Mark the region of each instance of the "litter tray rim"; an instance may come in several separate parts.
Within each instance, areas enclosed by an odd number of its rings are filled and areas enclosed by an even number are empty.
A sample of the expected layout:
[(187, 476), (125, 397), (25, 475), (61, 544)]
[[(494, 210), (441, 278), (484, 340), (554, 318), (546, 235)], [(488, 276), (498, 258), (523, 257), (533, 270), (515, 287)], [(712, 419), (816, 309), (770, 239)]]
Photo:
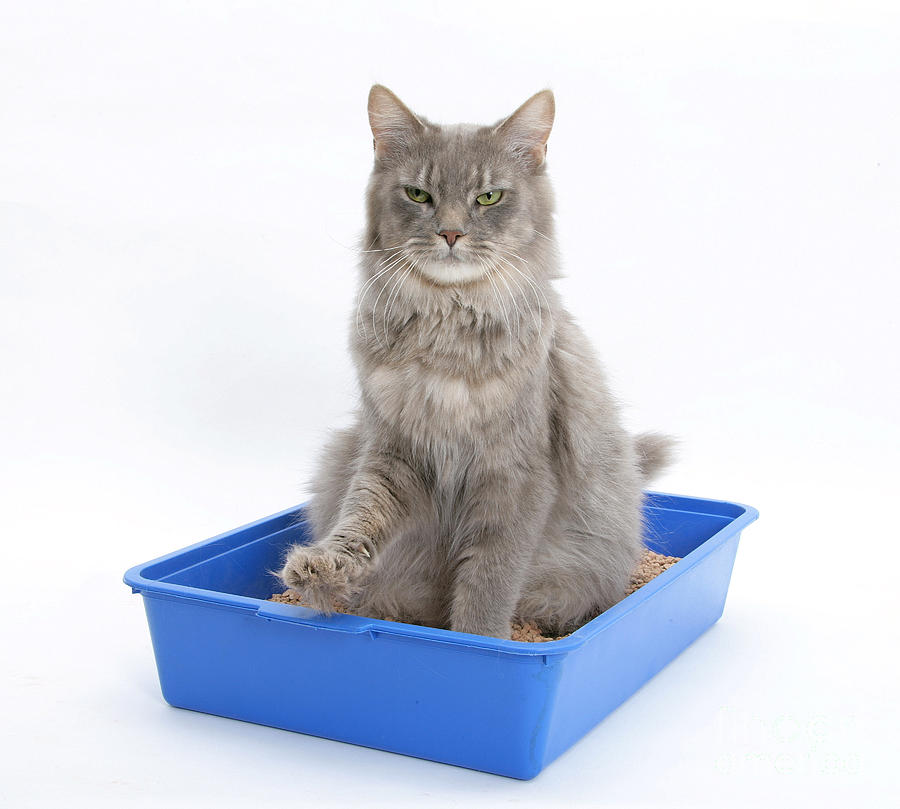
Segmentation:
[[(564, 655), (581, 647), (700, 563), (732, 537), (758, 518), (759, 512), (752, 506), (732, 501), (647, 491), (647, 507), (710, 515), (709, 506), (727, 507), (729, 512), (716, 515), (729, 518), (729, 522), (658, 576), (563, 639), (540, 642), (515, 641), (379, 619), (339, 614), (326, 616), (309, 608), (276, 603), (266, 600), (157, 580), (144, 576), (144, 570), (190, 552), (218, 542), (261, 525), (302, 511), (307, 503), (285, 509), (130, 568), (126, 572), (122, 580), (136, 593), (223, 608), (236, 608), (255, 612), (266, 620), (280, 620), (314, 629), (348, 631), (340, 622), (355, 618), (353, 632), (369, 632), (372, 636), (385, 635), (527, 657)], [(703, 504), (705, 509), (690, 509), (691, 504)], [(239, 545), (223, 548), (223, 553), (235, 550)], [(257, 537), (249, 542), (265, 538)]]

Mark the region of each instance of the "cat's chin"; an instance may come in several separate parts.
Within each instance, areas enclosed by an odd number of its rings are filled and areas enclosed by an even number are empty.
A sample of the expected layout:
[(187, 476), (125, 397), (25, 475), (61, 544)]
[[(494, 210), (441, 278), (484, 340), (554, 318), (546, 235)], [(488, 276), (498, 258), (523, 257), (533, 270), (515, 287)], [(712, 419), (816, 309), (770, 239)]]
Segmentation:
[(471, 282), (484, 277), (485, 273), (485, 267), (477, 263), (460, 260), (447, 261), (443, 260), (430, 261), (419, 267), (419, 272), (432, 282), (443, 285), (450, 285)]

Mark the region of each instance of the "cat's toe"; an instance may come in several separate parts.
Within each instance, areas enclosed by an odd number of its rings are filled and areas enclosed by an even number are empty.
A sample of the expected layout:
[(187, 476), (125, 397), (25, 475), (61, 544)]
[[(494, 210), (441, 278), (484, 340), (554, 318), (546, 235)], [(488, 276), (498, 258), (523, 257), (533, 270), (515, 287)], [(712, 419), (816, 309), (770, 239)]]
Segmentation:
[(331, 548), (318, 546), (295, 546), (291, 550), (279, 575), (285, 585), (298, 593), (303, 603), (325, 613), (334, 612), (334, 603), (346, 594), (351, 584), (359, 575), (358, 565), (351, 556)]

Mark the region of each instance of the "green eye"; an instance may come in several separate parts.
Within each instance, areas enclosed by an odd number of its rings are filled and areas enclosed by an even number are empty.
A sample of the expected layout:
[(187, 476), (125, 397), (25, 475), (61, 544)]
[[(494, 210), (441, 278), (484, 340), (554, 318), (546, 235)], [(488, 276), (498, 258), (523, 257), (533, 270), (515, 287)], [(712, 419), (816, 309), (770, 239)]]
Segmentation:
[(502, 195), (502, 190), (492, 190), (481, 194), (475, 199), (480, 205), (485, 206), (493, 205), (501, 199)]
[(407, 194), (410, 199), (418, 203), (426, 203), (431, 201), (431, 195), (419, 188), (407, 187), (405, 189)]

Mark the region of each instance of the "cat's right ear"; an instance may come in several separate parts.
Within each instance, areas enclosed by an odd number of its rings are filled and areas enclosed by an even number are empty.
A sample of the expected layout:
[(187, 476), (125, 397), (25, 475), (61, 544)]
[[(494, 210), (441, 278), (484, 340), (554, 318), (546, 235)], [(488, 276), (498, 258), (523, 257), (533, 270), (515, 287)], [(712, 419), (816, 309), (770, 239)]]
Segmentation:
[(376, 84), (371, 88), (368, 99), (368, 115), (374, 139), (374, 151), (377, 160), (383, 160), (406, 150), (414, 137), (424, 130), (424, 125), (390, 90), (382, 85)]

